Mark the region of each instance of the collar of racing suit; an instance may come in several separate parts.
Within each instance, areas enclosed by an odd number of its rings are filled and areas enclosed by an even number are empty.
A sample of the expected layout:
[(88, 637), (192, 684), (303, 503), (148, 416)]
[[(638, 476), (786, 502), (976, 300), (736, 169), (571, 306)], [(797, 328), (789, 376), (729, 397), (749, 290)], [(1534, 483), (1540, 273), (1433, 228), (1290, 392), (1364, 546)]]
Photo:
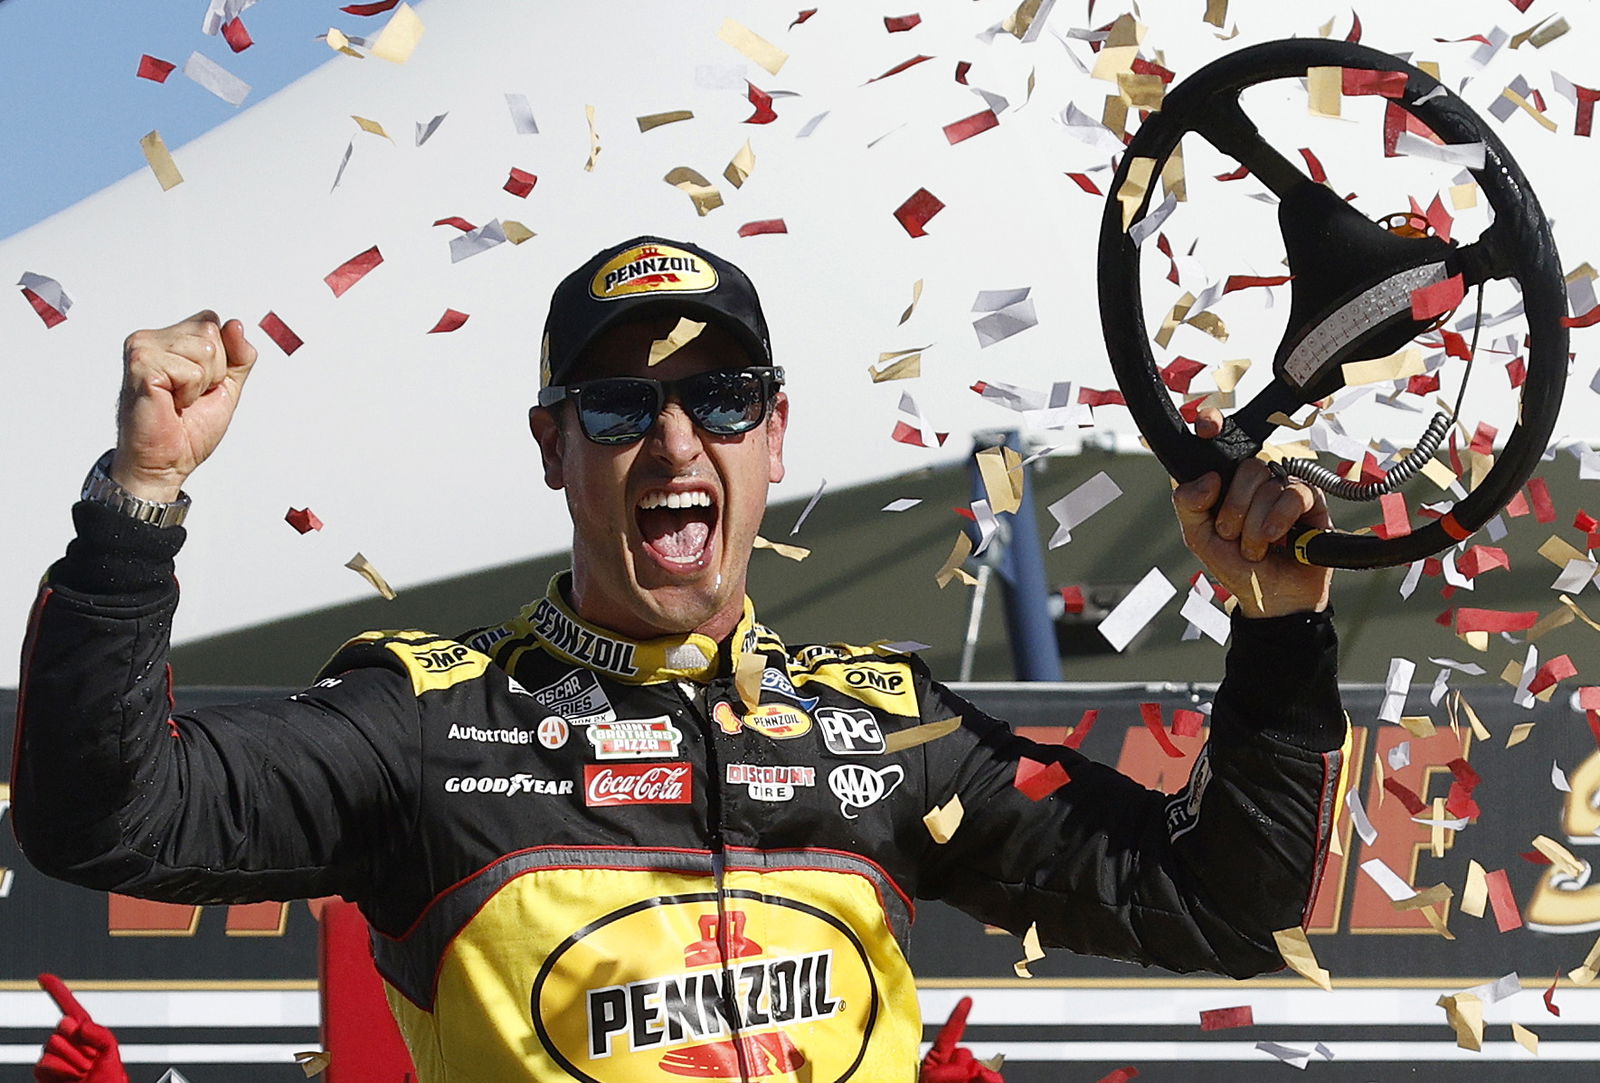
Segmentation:
[(559, 573), (550, 579), (545, 596), (525, 607), (518, 618), (550, 653), (628, 683), (645, 684), (682, 680), (705, 684), (720, 674), (738, 673), (741, 657), (757, 650), (759, 640), (773, 636), (756, 621), (752, 601), (746, 596), (740, 621), (724, 644), (697, 632), (636, 640), (584, 620), (567, 603), (571, 571)]

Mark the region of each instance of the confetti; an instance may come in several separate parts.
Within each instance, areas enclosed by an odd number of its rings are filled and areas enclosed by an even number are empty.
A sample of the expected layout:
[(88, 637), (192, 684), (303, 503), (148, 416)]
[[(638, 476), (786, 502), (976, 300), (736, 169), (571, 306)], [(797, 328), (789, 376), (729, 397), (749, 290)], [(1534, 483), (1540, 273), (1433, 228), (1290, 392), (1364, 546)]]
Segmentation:
[(958, 577), (968, 585), (975, 585), (977, 581), (959, 566), (972, 554), (972, 542), (964, 531), (959, 533), (951, 552), (935, 575), (936, 582), (941, 589), (945, 588), (952, 578)]
[(1517, 1022), (1511, 1022), (1513, 1036), (1517, 1043), (1534, 1055), (1538, 1055), (1539, 1047), (1539, 1039), (1537, 1034)]
[(681, 316), (673, 328), (664, 339), (653, 340), (650, 346), (647, 361), (647, 366), (652, 367), (669, 357), (698, 336), (707, 326), (707, 322), (699, 322)]
[(539, 134), (539, 129), (526, 93), (505, 93), (504, 97), (514, 129), (518, 134)]
[(892, 33), (909, 31), (920, 24), (922, 20), (920, 14), (914, 13), (902, 16), (884, 16), (883, 20), (888, 32)]
[(734, 48), (773, 75), (777, 75), (787, 60), (788, 54), (735, 20), (728, 17), (722, 24), (717, 35), (718, 39)]
[(331, 1062), (331, 1052), (317, 1050), (315, 1051), (300, 1051), (293, 1054), (294, 1059), (308, 1078), (312, 1077), (326, 1070)]
[(988, 109), (951, 123), (944, 126), (942, 130), (949, 144), (953, 145), (964, 141), (999, 125), (998, 117), (992, 109)]
[(885, 746), (883, 754), (888, 755), (937, 740), (955, 732), (961, 727), (962, 719), (958, 716), (893, 731), (885, 735)]
[(1173, 744), (1165, 729), (1160, 704), (1148, 703), (1139, 703), (1141, 719), (1157, 742), (1164, 754), (1171, 758), (1183, 758), (1183, 751)]
[(182, 183), (184, 179), (178, 169), (159, 131), (154, 129), (140, 139), (140, 145), (149, 166), (164, 192)]
[(1420, 322), (1425, 322), (1450, 312), (1459, 306), (1465, 295), (1464, 279), (1459, 273), (1440, 282), (1412, 290), (1410, 296), (1412, 318)]
[(1600, 974), (1600, 939), (1597, 939), (1594, 945), (1590, 950), (1582, 965), (1569, 972), (1568, 977), (1573, 983), (1582, 986), (1592, 985)]
[(689, 196), (698, 214), (703, 217), (712, 210), (723, 205), (723, 200), (719, 191), (701, 174), (689, 167), (677, 167), (664, 176), (664, 180)]
[(384, 261), (378, 246), (373, 246), (351, 258), (324, 277), (324, 281), (332, 291), (335, 297), (340, 297), (371, 271)]
[(364, 578), (387, 600), (394, 600), (397, 595), (384, 578), (363, 554), (357, 552), (344, 566), (355, 571)]
[(896, 65), (879, 75), (868, 80), (866, 85), (895, 76), (923, 62), (933, 59), (933, 57), (925, 55), (918, 55)]
[(257, 326), (289, 357), (303, 345), (303, 340), (285, 324), (283, 320), (273, 311), (269, 311), (261, 320)]
[(1457, 1045), (1462, 1048), (1475, 1051), (1481, 1051), (1484, 1025), (1482, 1000), (1470, 993), (1441, 996), (1436, 1003), (1445, 1010), (1447, 1019), (1456, 1033)]
[(598, 156), (602, 149), (595, 123), (595, 106), (586, 104), (584, 108), (589, 140), (589, 149), (584, 168), (586, 172), (593, 172)]
[(1516, 900), (1509, 883), (1508, 875), (1504, 869), (1487, 872), (1486, 877), (1489, 903), (1494, 915), (1498, 929), (1502, 934), (1522, 927), (1523, 922)]
[(896, 351), (880, 354), (877, 364), (868, 366), (869, 377), (873, 383), (878, 383), (920, 377), (921, 351), (928, 347), (922, 347), (910, 350)]
[(387, 12), (398, 6), (399, 0), (378, 0), (378, 2), (363, 4), (356, 4), (339, 8), (342, 12), (357, 16), (371, 16)]
[(505, 224), (496, 219), (451, 239), (449, 243), (452, 263), (456, 263), (503, 243), (509, 239)]
[(794, 525), (789, 532), (790, 536), (797, 535), (804, 523), (820, 500), (827, 486), (827, 481), (824, 477), (819, 483), (818, 487), (798, 517)]
[(943, 806), (936, 806), (923, 816), (923, 821), (934, 842), (941, 845), (948, 843), (957, 831), (965, 814), (959, 795), (953, 795), (948, 803)]
[(768, 549), (783, 557), (798, 562), (802, 561), (810, 555), (811, 550), (804, 547), (772, 542), (758, 535), (753, 541), (753, 547), (757, 549)]
[(193, 52), (183, 66), (183, 74), (221, 99), (236, 107), (241, 104), (251, 89), (250, 85), (232, 74), (199, 52)]
[(409, 5), (400, 3), (391, 17), (373, 41), (369, 51), (372, 56), (398, 64), (405, 63), (414, 51), (425, 29), (422, 22)]
[(64, 322), (73, 302), (59, 282), (52, 278), (31, 272), (24, 272), (18, 283), (24, 296), (48, 328), (52, 328)]
[(309, 508), (296, 509), (290, 507), (285, 516), (285, 521), (302, 536), (311, 531), (322, 531), (324, 524)]
[(988, 313), (972, 323), (981, 347), (986, 348), (1037, 325), (1038, 321), (1033, 302), (1030, 298), (1031, 286), (1018, 289), (980, 291), (970, 311)]
[(1045, 953), (1041, 947), (1036, 923), (1030, 925), (1023, 938), (1024, 959), (1014, 963), (1014, 971), (1020, 978), (1031, 978), (1030, 964), (1045, 957)]
[(519, 198), (525, 198), (534, 188), (538, 179), (536, 175), (516, 167), (511, 167), (508, 179), (503, 186), (504, 190)]
[(975, 458), (990, 506), (995, 513), (1013, 513), (1020, 510), (1024, 489), (1024, 479), (1019, 467), (1021, 457), (1009, 447), (989, 447), (978, 452)]
[(176, 67), (173, 63), (145, 54), (141, 56), (137, 73), (137, 77), (163, 84)]
[(914, 238), (926, 235), (925, 227), (928, 221), (944, 208), (944, 204), (935, 196), (925, 188), (919, 188), (894, 211), (894, 217), (898, 220), (909, 235)]
[(1105, 472), (1101, 471), (1050, 505), (1047, 510), (1057, 523), (1057, 527), (1048, 544), (1048, 548), (1056, 548), (1071, 541), (1071, 531), (1099, 512), (1122, 495), (1122, 490)]
[(470, 315), (448, 307), (435, 324), (427, 333), (431, 334), (452, 332), (458, 329), (468, 321)]
[(1319, 987), (1331, 991), (1332, 987), (1329, 972), (1319, 966), (1312, 948), (1303, 929), (1298, 927), (1273, 932), (1274, 941), (1286, 965)]
[(724, 170), (723, 176), (736, 188), (740, 188), (755, 167), (755, 159), (751, 143), (747, 140), (743, 146), (736, 154)]
[(415, 145), (420, 147), (436, 132), (448, 114), (442, 113), (425, 122), (416, 122)]
[(1122, 651), (1176, 593), (1176, 589), (1157, 568), (1152, 568), (1098, 625), (1099, 631), (1116, 650)]
[(692, 119), (695, 115), (689, 110), (677, 110), (639, 116), (636, 120), (640, 133), (647, 132), (661, 126)]
[(241, 19), (235, 18), (221, 25), (221, 35), (234, 53), (240, 53), (249, 48), (253, 42), (247, 28)]
[(1518, 612), (1505, 612), (1493, 610), (1462, 607), (1455, 610), (1455, 629), (1458, 634), (1476, 631), (1493, 633), (1522, 631), (1532, 627), (1539, 615), (1536, 611)]
[(1201, 1031), (1210, 1031), (1243, 1027), (1253, 1025), (1253, 1008), (1249, 1005), (1203, 1011), (1199, 1012)]
[(899, 498), (886, 505), (880, 510), (884, 512), (892, 512), (896, 513), (905, 511), (922, 503), (921, 499), (905, 498)]
[(1070, 776), (1064, 767), (1058, 762), (1043, 763), (1027, 757), (1019, 757), (1013, 785), (1032, 801), (1039, 801), (1070, 781)]
[(393, 142), (392, 138), (388, 134), (380, 123), (360, 116), (352, 115), (351, 119), (364, 131), (374, 134)]

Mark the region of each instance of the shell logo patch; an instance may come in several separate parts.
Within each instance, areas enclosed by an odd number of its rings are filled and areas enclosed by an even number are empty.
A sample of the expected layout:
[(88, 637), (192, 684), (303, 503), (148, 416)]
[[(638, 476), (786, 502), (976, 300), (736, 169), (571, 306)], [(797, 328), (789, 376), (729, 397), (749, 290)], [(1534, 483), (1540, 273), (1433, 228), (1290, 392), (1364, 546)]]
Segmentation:
[(646, 244), (622, 252), (601, 266), (591, 281), (589, 291), (592, 298), (601, 301), (653, 292), (705, 293), (718, 285), (718, 273), (705, 259), (685, 250), (664, 244)]
[(694, 1079), (731, 1082), (744, 1079), (833, 1083), (852, 1077), (864, 1058), (881, 1010), (879, 994), (864, 947), (846, 925), (821, 909), (782, 897), (735, 890), (726, 893), (721, 915), (714, 892), (680, 895), (628, 904), (577, 931), (549, 955), (532, 985), (530, 1009), (540, 1040), (555, 1061), (575, 1078), (600, 1083)]

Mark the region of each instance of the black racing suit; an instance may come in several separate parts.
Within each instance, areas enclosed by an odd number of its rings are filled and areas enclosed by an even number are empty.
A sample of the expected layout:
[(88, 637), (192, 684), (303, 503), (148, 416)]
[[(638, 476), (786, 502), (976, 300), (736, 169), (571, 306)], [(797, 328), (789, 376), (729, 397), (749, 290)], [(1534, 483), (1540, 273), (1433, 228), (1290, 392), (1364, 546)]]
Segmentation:
[[(1168, 798), (1068, 749), (1030, 743), (933, 680), (917, 656), (841, 644), (787, 647), (752, 613), (720, 644), (697, 634), (638, 642), (586, 624), (563, 601), (563, 577), (515, 619), (454, 640), (419, 631), (367, 633), (344, 646), (312, 687), (285, 700), (172, 714), (166, 650), (177, 593), (170, 562), (184, 536), (78, 504), (78, 537), (43, 582), (25, 644), (13, 786), (15, 831), (28, 857), (45, 872), (98, 889), (194, 905), (339, 894), (362, 906), (395, 1012), (424, 1081), (764, 1079), (912, 1079), (921, 1029), (904, 948), (916, 898), (940, 898), (1019, 935), (1035, 924), (1042, 944), (1172, 968), (1246, 976), (1281, 966), (1271, 933), (1300, 924), (1310, 908), (1329, 833), (1343, 737), (1332, 626), (1324, 615), (1237, 621), (1207, 745), (1184, 792)], [(1014, 785), (1020, 757), (1062, 764), (1070, 780), (1037, 801)], [(947, 843), (936, 843), (923, 816), (959, 797), (966, 814)], [(902, 745), (919, 727), (958, 717), (960, 725), (933, 740)]]

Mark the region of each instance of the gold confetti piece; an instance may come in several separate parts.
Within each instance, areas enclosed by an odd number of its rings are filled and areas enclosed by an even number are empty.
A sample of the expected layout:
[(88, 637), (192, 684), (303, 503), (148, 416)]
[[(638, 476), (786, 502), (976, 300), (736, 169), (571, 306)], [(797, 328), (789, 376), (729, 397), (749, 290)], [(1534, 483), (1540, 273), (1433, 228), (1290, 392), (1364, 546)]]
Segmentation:
[(1381, 808), (1385, 800), (1387, 791), (1384, 787), (1385, 767), (1384, 755), (1380, 752), (1374, 752), (1374, 774), (1373, 791), (1377, 795), (1376, 807)]
[(949, 842), (961, 824), (964, 812), (959, 794), (952, 796), (951, 800), (942, 807), (936, 806), (923, 816), (923, 821), (935, 843), (942, 845)]
[(947, 736), (960, 728), (962, 720), (960, 716), (894, 731), (885, 735), (885, 755), (916, 747)]
[(1586, 559), (1586, 555), (1577, 549), (1564, 539), (1556, 535), (1551, 535), (1537, 550), (1538, 554), (1563, 571), (1571, 561), (1577, 560), (1581, 561)]
[(1486, 869), (1475, 860), (1469, 860), (1467, 874), (1460, 904), (1461, 911), (1470, 916), (1482, 918), (1486, 911), (1488, 896), (1488, 887)]
[(1286, 965), (1324, 990), (1332, 991), (1330, 973), (1319, 966), (1304, 930), (1297, 926), (1289, 929), (1273, 932), (1274, 941)]
[[(593, 172), (601, 147), (595, 124), (595, 107), (591, 105), (585, 105), (585, 114), (589, 137), (589, 152), (584, 168), (586, 172)], [(717, 196), (717, 203), (712, 206), (720, 205), (720, 196)], [(696, 206), (698, 211), (700, 204), (696, 199)], [(700, 210), (700, 214), (704, 216), (705, 210)], [(705, 183), (702, 177), (701, 184)]]
[(723, 176), (736, 188), (740, 188), (753, 170), (755, 165), (755, 158), (751, 144), (748, 140), (736, 154), (724, 170)]
[(723, 199), (718, 190), (701, 174), (689, 167), (677, 167), (664, 176), (663, 180), (683, 191), (690, 197), (698, 214), (702, 216), (723, 205)]
[(1513, 1036), (1518, 1043), (1534, 1055), (1538, 1055), (1539, 1049), (1539, 1036), (1535, 1033), (1517, 1022), (1511, 1022)]
[(1288, 415), (1280, 411), (1272, 413), (1268, 418), (1269, 422), (1282, 427), (1286, 427), (1296, 431), (1302, 431), (1313, 425), (1320, 415), (1321, 411), (1316, 409), (1302, 421), (1296, 422)]
[(1534, 848), (1550, 859), (1551, 863), (1576, 879), (1581, 879), (1585, 874), (1585, 866), (1573, 853), (1560, 843), (1544, 835), (1540, 835), (1531, 840)]
[(384, 578), (363, 554), (357, 552), (344, 566), (355, 571), (364, 578), (387, 600), (394, 600), (397, 595)]
[(769, 549), (780, 556), (799, 562), (807, 558), (811, 553), (810, 549), (799, 546), (772, 542), (758, 535), (753, 541), (753, 547), (759, 549)]
[[(921, 348), (915, 350), (901, 351), (881, 354), (877, 365), (869, 365), (867, 370), (873, 383), (878, 383), (920, 377)], [(881, 367), (885, 361), (891, 362), (885, 367)]]
[(1431, 737), (1436, 733), (1436, 727), (1429, 716), (1405, 716), (1400, 719), (1400, 725), (1417, 737), (1423, 739)]
[(1558, 596), (1562, 604), (1574, 613), (1578, 618), (1582, 620), (1592, 629), (1600, 632), (1600, 624), (1590, 617), (1572, 598), (1564, 594)]
[(1029, 927), (1023, 938), (1022, 944), (1024, 952), (1024, 959), (1014, 963), (1014, 971), (1020, 978), (1033, 978), (1028, 965), (1046, 956), (1040, 944), (1036, 922)]
[(1458, 1047), (1474, 1051), (1481, 1051), (1484, 1025), (1482, 999), (1468, 992), (1453, 995), (1441, 996), (1436, 1003), (1445, 1009), (1447, 1019), (1455, 1031)]
[(1228, 6), (1228, 0), (1207, 0), (1204, 21), (1220, 29), (1225, 26)]
[(1465, 210), (1475, 208), (1478, 204), (1478, 187), (1473, 181), (1451, 186), (1449, 192), (1453, 209), (1458, 210)]
[(1250, 579), (1253, 597), (1257, 606), (1258, 612), (1265, 612), (1265, 605), (1261, 585), (1256, 573), (1252, 568)]
[(1005, 449), (997, 446), (984, 449), (977, 454), (976, 459), (991, 509), (995, 513), (1020, 511), (1023, 490), (1023, 475), (1011, 472), (1004, 453)]
[(919, 278), (913, 285), (913, 295), (911, 303), (903, 312), (898, 322), (899, 326), (905, 324), (917, 308), (923, 290), (924, 280)]
[(416, 47), (425, 29), (423, 23), (408, 4), (401, 3), (371, 45), (369, 51), (372, 56), (398, 64), (406, 62)]
[(1533, 104), (1508, 86), (1502, 90), (1501, 96), (1515, 104), (1550, 132), (1555, 132), (1558, 126), (1555, 121), (1539, 111)]
[(1117, 198), (1122, 208), (1123, 231), (1128, 230), (1133, 224), (1148, 191), (1156, 163), (1154, 159), (1143, 157), (1135, 157), (1131, 163), (1123, 182), (1117, 193)]
[(1101, 118), (1103, 126), (1110, 130), (1120, 139), (1126, 137), (1126, 125), (1129, 105), (1126, 98), (1119, 94), (1106, 96)]
[(1510, 685), (1514, 688), (1518, 686), (1521, 680), (1522, 666), (1521, 662), (1513, 659), (1507, 662), (1500, 676), (1501, 681)]
[(326, 1070), (331, 1061), (331, 1052), (318, 1050), (294, 1052), (293, 1057), (308, 1078), (316, 1075)]
[(1321, 25), (1318, 29), (1318, 33), (1319, 37), (1326, 38), (1331, 34), (1334, 22), (1334, 18), (1330, 18), (1327, 22)]
[(1418, 891), (1415, 895), (1407, 899), (1392, 902), (1392, 906), (1397, 910), (1404, 911), (1441, 905), (1449, 901), (1454, 895), (1453, 891), (1443, 882)]
[(1161, 179), (1164, 191), (1179, 202), (1187, 202), (1186, 178), (1182, 146), (1180, 142), (1173, 150), (1164, 163), (1161, 173)]
[(1135, 108), (1159, 111), (1164, 98), (1165, 85), (1158, 74), (1138, 74), (1130, 72), (1117, 73), (1116, 80), (1122, 96)]
[(1420, 469), (1421, 473), (1437, 487), (1442, 490), (1446, 490), (1457, 481), (1457, 476), (1442, 462), (1436, 459), (1429, 459)]
[(1190, 317), (1183, 321), (1186, 325), (1192, 326), (1204, 332), (1219, 341), (1227, 341), (1229, 333), (1225, 323), (1219, 316), (1209, 311), (1205, 311)]
[(1430, 853), (1436, 858), (1443, 858), (1446, 853), (1446, 837), (1444, 823), (1446, 815), (1445, 800), (1442, 796), (1433, 798), (1431, 822), (1429, 826), (1430, 836)]
[(1486, 652), (1489, 644), (1489, 633), (1482, 631), (1472, 631), (1460, 634), (1462, 640), (1479, 652)]
[(1311, 115), (1336, 118), (1341, 116), (1343, 68), (1338, 66), (1311, 66), (1307, 70), (1308, 107)]
[[(1457, 695), (1460, 705), (1464, 709), (1475, 737), (1480, 740), (1491, 740), (1491, 735), (1479, 718), (1476, 712), (1467, 700), (1458, 691)], [(1470, 633), (1483, 635), (1486, 637), (1488, 633)]]
[(1148, 29), (1146, 25), (1138, 21), (1135, 16), (1129, 13), (1124, 13), (1114, 20), (1109, 30), (1105, 45), (1112, 47), (1140, 46), (1143, 42)]
[(731, 46), (773, 75), (777, 75), (787, 60), (788, 54), (735, 20), (727, 17), (716, 35), (718, 39)]
[(666, 338), (652, 341), (649, 350), (647, 366), (652, 367), (669, 357), (699, 335), (707, 327), (707, 322), (699, 322), (681, 316)]
[(363, 130), (369, 133), (377, 135), (394, 142), (380, 123), (360, 116), (352, 115), (351, 119)]
[(1232, 394), (1236, 389), (1239, 381), (1250, 368), (1253, 363), (1248, 359), (1238, 359), (1220, 363), (1214, 368), (1212, 376), (1220, 391), (1226, 394)]
[(1583, 964), (1568, 973), (1568, 979), (1578, 986), (1587, 986), (1594, 983), (1596, 979), (1600, 974), (1600, 939), (1597, 939), (1585, 959)]
[(935, 576), (936, 581), (942, 590), (950, 581), (961, 570), (960, 566), (972, 553), (972, 543), (964, 531), (959, 533), (951, 552)]
[(647, 132), (657, 127), (664, 125), (692, 119), (694, 115), (691, 110), (677, 110), (640, 116), (636, 118), (640, 133)]
[(1028, 34), (1035, 20), (1044, 4), (1044, 0), (1022, 0), (1018, 7), (1001, 22), (1001, 29), (1022, 41)]
[(1418, 347), (1407, 347), (1399, 352), (1386, 357), (1342, 364), (1341, 370), (1345, 384), (1349, 387), (1393, 380), (1426, 373), (1422, 352)]
[(358, 59), (366, 58), (350, 45), (348, 37), (340, 31), (330, 27), (325, 36), (325, 40), (331, 49)]
[(753, 710), (759, 705), (760, 699), (761, 684), (765, 668), (765, 655), (754, 651), (741, 652), (735, 673), (735, 686), (747, 713)]
[(183, 178), (158, 130), (153, 130), (140, 139), (140, 146), (154, 175), (160, 184), (163, 191), (167, 191), (184, 182)]
[(519, 245), (525, 241), (537, 235), (518, 220), (502, 220), (502, 228), (508, 240), (515, 245)]
[(1005, 1059), (1005, 1053), (995, 1053), (992, 1057), (978, 1062), (991, 1071), (998, 1073), (1003, 1066)]
[(1516, 724), (1508, 735), (1505, 747), (1509, 749), (1523, 742), (1531, 732), (1535, 724), (1530, 722)]
[(1558, 608), (1546, 614), (1527, 631), (1526, 637), (1529, 642), (1535, 642), (1551, 631), (1571, 623), (1576, 619), (1572, 611), (1564, 608)]
[[(1091, 73), (1092, 78), (1108, 82), (1120, 83), (1119, 76), (1131, 73), (1131, 66), (1138, 53), (1138, 45), (1113, 46), (1108, 43), (1097, 53), (1095, 65)], [(1127, 102), (1126, 96), (1119, 93), (1118, 97)]]
[(1536, 49), (1540, 49), (1568, 32), (1571, 28), (1564, 17), (1557, 16), (1554, 21), (1543, 27), (1530, 36), (1528, 40)]

